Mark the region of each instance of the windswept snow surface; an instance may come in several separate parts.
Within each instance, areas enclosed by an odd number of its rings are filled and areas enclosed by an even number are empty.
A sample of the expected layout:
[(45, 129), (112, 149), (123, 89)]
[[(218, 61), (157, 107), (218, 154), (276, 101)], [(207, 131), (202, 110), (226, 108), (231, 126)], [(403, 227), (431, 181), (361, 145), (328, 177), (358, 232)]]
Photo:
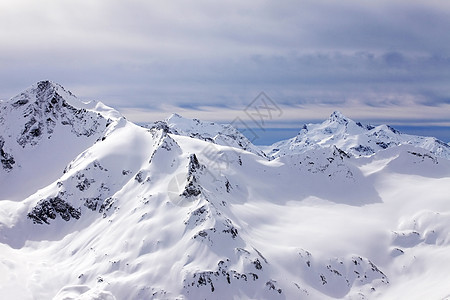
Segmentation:
[[(348, 121), (346, 128), (326, 120), (335, 133), (310, 136), (308, 147), (274, 152), (276, 158), (270, 159), (260, 153), (239, 134), (226, 126), (173, 116), (166, 120), (144, 128), (133, 124), (102, 104), (83, 104), (54, 83), (47, 83), (74, 109), (57, 111), (52, 116), (55, 126), (43, 124), (40, 136), (30, 135), (25, 146), (19, 145), (30, 117), (22, 117), (26, 108), (13, 107), (19, 98), (1, 103), (2, 155), (0, 211), (0, 292), (4, 299), (443, 299), (449, 298), (450, 226), (450, 161), (425, 144), (403, 142), (392, 129), (383, 140), (389, 147), (375, 148), (376, 141), (368, 143), (366, 131), (376, 132)], [(31, 127), (48, 117), (45, 113), (52, 96), (32, 110), (36, 120)], [(350, 149), (363, 141), (375, 151), (359, 155)], [(40, 82), (26, 93), (31, 104)], [(21, 188), (26, 178), (45, 178)], [(38, 156), (39, 171), (31, 162), (31, 152)], [(74, 117), (81, 108), (82, 120)], [(94, 129), (90, 136), (79, 134)], [(66, 118), (76, 125), (64, 124)]]

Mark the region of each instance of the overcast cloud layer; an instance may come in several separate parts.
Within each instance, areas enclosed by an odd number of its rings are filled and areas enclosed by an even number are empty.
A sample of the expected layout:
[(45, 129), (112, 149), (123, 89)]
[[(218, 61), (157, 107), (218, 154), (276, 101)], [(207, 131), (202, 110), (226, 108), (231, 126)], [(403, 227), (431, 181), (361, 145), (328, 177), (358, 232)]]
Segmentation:
[(325, 118), (336, 108), (355, 120), (417, 125), (449, 126), (450, 114), (450, 4), (447, 0), (435, 1), (228, 1), (180, 1), (48, 0), (2, 0), (0, 6), (0, 99), (7, 99), (38, 80), (49, 79), (58, 82), (82, 98), (99, 100), (120, 110), (133, 121), (153, 121), (167, 116), (172, 111), (209, 120), (230, 121), (263, 90), (284, 110), (277, 126)]

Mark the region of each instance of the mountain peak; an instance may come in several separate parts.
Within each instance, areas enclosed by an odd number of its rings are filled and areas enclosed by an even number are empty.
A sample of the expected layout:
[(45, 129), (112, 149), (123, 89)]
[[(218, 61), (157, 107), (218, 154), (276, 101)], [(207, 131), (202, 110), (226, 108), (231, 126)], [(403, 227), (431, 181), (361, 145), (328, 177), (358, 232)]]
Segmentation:
[(57, 115), (64, 113), (60, 110), (68, 109), (73, 112), (80, 110), (92, 111), (101, 114), (105, 119), (117, 120), (123, 116), (113, 108), (107, 106), (101, 102), (93, 100), (85, 102), (76, 97), (73, 93), (65, 89), (61, 84), (48, 80), (42, 80), (30, 86), (26, 89), (6, 102), (3, 102), (16, 111), (23, 111), (27, 115), (33, 114), (40, 111), (40, 114), (46, 114), (51, 113)]
[(71, 92), (65, 89), (61, 84), (48, 80), (41, 80), (34, 84), (29, 88), (25, 91), (31, 92), (29, 93), (46, 92), (51, 92), (68, 94), (69, 95), (74, 96)]
[(404, 144), (412, 145), (429, 151), (433, 154), (440, 157), (450, 158), (450, 149), (447, 144), (432, 138), (403, 134), (389, 125), (380, 125), (376, 126), (368, 125), (364, 125), (360, 122), (356, 122), (346, 117), (340, 111), (334, 111), (327, 120), (319, 124), (312, 124), (304, 125), (296, 137), (288, 140), (278, 142), (274, 144), (268, 154), (277, 157), (295, 153), (303, 153), (311, 149), (324, 148), (335, 146), (355, 156), (369, 156), (379, 151)]
[(54, 105), (58, 103), (62, 100), (66, 100), (68, 104), (78, 106), (80, 101), (69, 91), (59, 84), (48, 80), (42, 80), (32, 85), (28, 88), (16, 96), (10, 99), (9, 102), (15, 108), (22, 107), (27, 104), (35, 103), (40, 106), (45, 103), (49, 103), (49, 105)]
[(330, 115), (329, 120), (331, 122), (337, 122), (343, 124), (347, 124), (349, 120), (348, 118), (343, 115), (340, 111), (335, 111)]
[(184, 119), (184, 117), (177, 113), (172, 113), (167, 120), (178, 119)]
[(42, 80), (36, 83), (36, 84), (39, 88), (44, 90), (45, 89), (54, 89), (58, 87), (62, 87), (61, 85), (52, 81), (48, 80)]
[(17, 125), (10, 128), (8, 135), (23, 148), (28, 145), (35, 146), (41, 141), (50, 139), (55, 132), (60, 132), (64, 131), (63, 127), (70, 130), (75, 136), (84, 136), (88, 137), (92, 135), (98, 136), (102, 133), (108, 118), (114, 115), (113, 110), (97, 102), (92, 101), (88, 103), (83, 102), (70, 92), (63, 88), (60, 84), (47, 80), (43, 80), (34, 84), (19, 94), (11, 98), (1, 109), (0, 119), (5, 118), (9, 120), (7, 123), (13, 123)]

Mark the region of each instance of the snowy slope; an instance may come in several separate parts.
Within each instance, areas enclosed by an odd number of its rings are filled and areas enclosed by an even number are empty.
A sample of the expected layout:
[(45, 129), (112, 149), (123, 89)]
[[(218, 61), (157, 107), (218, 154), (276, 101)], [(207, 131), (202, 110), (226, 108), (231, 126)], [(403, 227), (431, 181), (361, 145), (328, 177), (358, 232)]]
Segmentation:
[(290, 153), (271, 160), (236, 146), (211, 141), (222, 129), (201, 127), (198, 136), (190, 124), (202, 124), (187, 119), (168, 130), (166, 126), (139, 127), (119, 117), (105, 129), (99, 128), (100, 139), (82, 150), (66, 163), (58, 177), (28, 197), (14, 201), (0, 200), (0, 293), (7, 299), (422, 299), (445, 299), (448, 295), (450, 248), (448, 187), (450, 183), (450, 161), (413, 145), (392, 146), (368, 156), (352, 156), (335, 146), (311, 148), (299, 153)]
[(323, 147), (329, 147), (334, 145), (343, 150), (356, 156), (366, 155), (370, 155), (380, 150), (405, 144), (413, 145), (428, 150), (433, 154), (445, 158), (450, 159), (450, 149), (449, 145), (433, 137), (424, 137), (404, 134), (387, 125), (381, 125), (377, 126), (365, 125), (347, 118), (339, 112), (335, 111), (327, 120), (320, 124), (312, 124), (304, 125), (296, 137), (288, 140), (277, 142), (268, 148), (267, 155), (277, 157), (292, 153), (302, 153), (310, 149), (315, 149)]
[(121, 117), (118, 112), (98, 102), (82, 103), (76, 97), (59, 85), (48, 81), (42, 81), (32, 86), (8, 101), (0, 102), (0, 199), (20, 200), (34, 192), (38, 188), (43, 187), (60, 176), (66, 164), (77, 155), (90, 146), (98, 139), (102, 137), (107, 126)]

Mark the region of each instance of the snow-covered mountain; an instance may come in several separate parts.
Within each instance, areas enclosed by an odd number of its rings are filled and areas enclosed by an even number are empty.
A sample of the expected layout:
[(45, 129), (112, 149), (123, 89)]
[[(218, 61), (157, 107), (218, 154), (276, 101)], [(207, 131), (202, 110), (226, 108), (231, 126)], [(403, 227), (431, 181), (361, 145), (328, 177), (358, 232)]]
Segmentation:
[[(26, 108), (16, 113), (18, 118), (9, 117), (12, 113), (2, 113), (2, 132), (6, 132), (2, 149), (3, 165), (13, 165), (3, 169), (0, 191), (9, 188), (12, 196), (0, 196), (0, 293), (7, 299), (359, 299), (444, 299), (449, 296), (447, 267), (450, 260), (450, 207), (448, 197), (450, 178), (450, 161), (414, 144), (401, 143), (377, 150), (371, 155), (350, 155), (345, 143), (323, 146), (288, 152), (273, 159), (267, 158), (230, 127), (172, 116), (168, 120), (144, 127), (135, 125), (100, 103), (84, 104), (55, 84), (44, 82), (59, 98), (61, 105), (50, 114), (56, 126), (38, 124), (50, 116), (45, 112), (52, 98), (36, 96), (40, 83), (27, 91), (29, 105), (42, 98), (33, 111), (41, 135), (21, 139), (29, 117), (22, 117)], [(20, 189), (21, 177), (12, 177), (18, 168), (22, 176), (44, 176), (34, 192), (24, 193)], [(27, 162), (32, 154), (31, 148), (40, 155), (41, 169), (36, 170)], [(19, 97), (2, 103), (2, 111), (22, 108), (14, 105)], [(50, 160), (69, 150), (72, 158)], [(18, 141), (28, 141), (23, 147)]]
[(261, 150), (250, 142), (245, 136), (232, 126), (227, 124), (226, 125), (218, 124), (211, 122), (206, 122), (196, 119), (188, 119), (183, 117), (178, 114), (172, 114), (167, 120), (155, 122), (154, 124), (147, 125), (144, 127), (163, 129), (168, 133), (186, 136), (206, 141), (215, 144), (229, 146), (245, 150), (256, 154), (266, 158), (266, 154)]
[(59, 177), (64, 166), (82, 151), (104, 136), (108, 126), (121, 117), (118, 112), (98, 102), (83, 103), (59, 85), (48, 81), (41, 81), (8, 101), (0, 101), (0, 179), (2, 186), (0, 193), (0, 199), (19, 199), (35, 192), (37, 188), (47, 185)]
[(363, 156), (370, 155), (381, 150), (401, 145), (407, 144), (428, 150), (433, 154), (445, 158), (450, 159), (450, 146), (447, 144), (433, 137), (424, 137), (404, 134), (387, 125), (374, 126), (361, 124), (348, 118), (337, 111), (332, 113), (329, 119), (320, 124), (305, 124), (296, 137), (286, 140), (278, 142), (269, 147), (268, 155), (277, 157), (293, 153), (302, 153), (308, 150), (326, 147), (335, 146), (355, 156)]

